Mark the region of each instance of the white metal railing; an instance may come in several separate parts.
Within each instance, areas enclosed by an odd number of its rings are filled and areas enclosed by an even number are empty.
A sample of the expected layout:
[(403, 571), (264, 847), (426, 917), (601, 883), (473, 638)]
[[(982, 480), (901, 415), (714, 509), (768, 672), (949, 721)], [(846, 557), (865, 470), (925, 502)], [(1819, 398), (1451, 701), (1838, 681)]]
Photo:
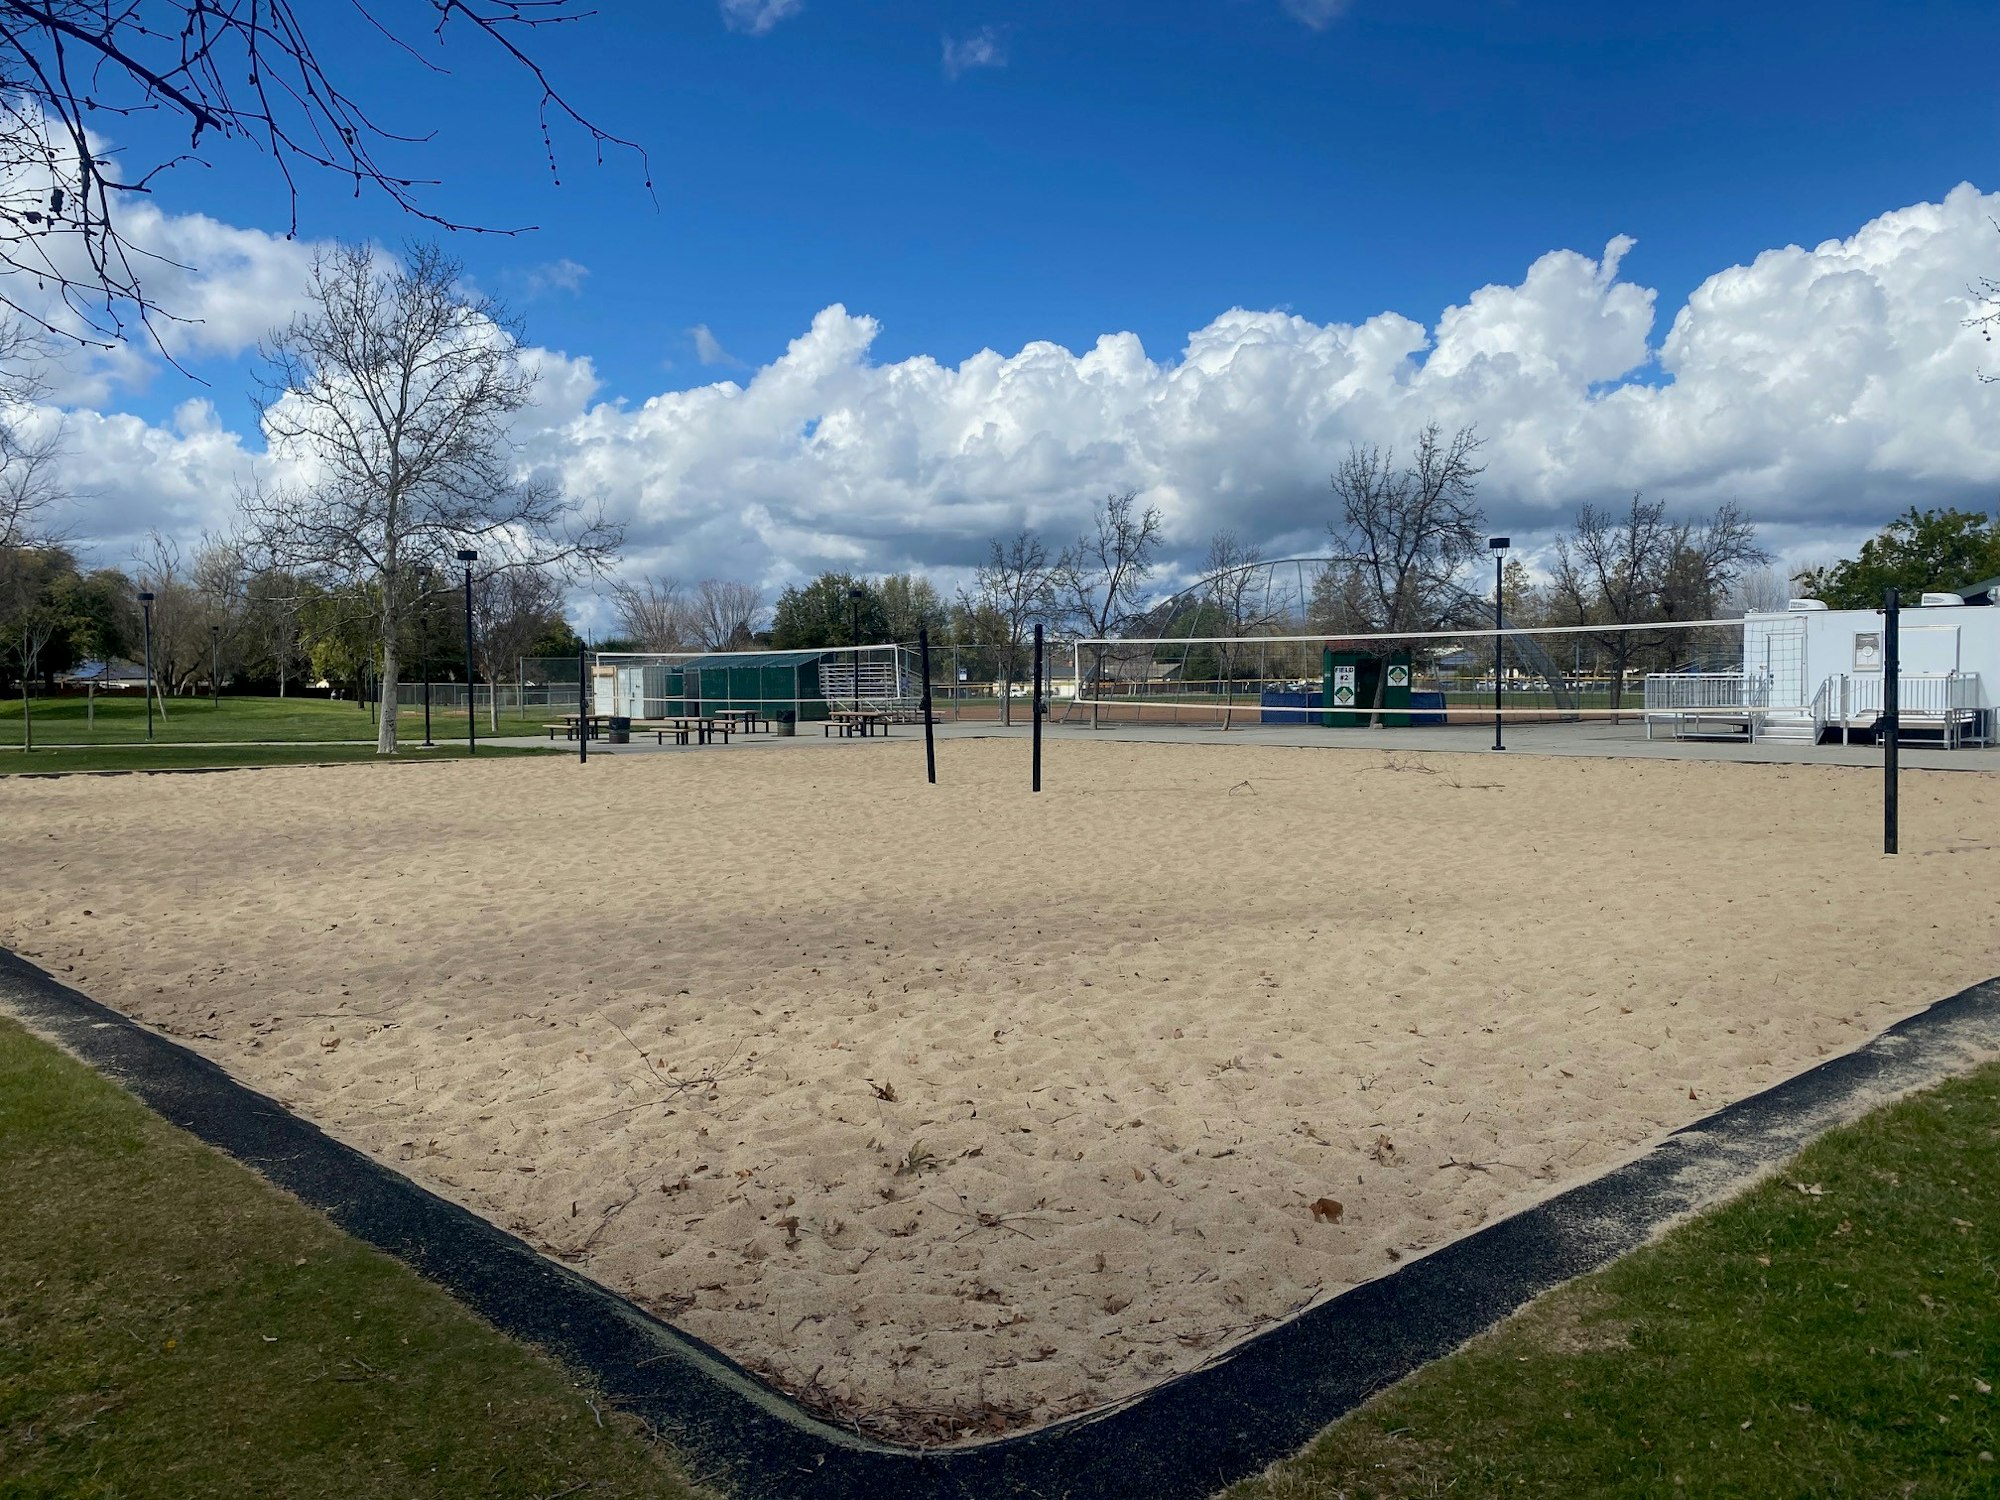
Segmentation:
[[(1982, 704), (1979, 674), (1954, 672), (1926, 674), (1898, 673), (1898, 724), (1939, 729), (1947, 748), (1988, 741), (1987, 712)], [(1880, 674), (1834, 674), (1823, 683), (1814, 698), (1814, 718), (1819, 727), (1873, 728), (1883, 711), (1883, 680)]]
[(1693, 710), (1749, 710), (1770, 708), (1771, 679), (1767, 676), (1746, 674), (1742, 672), (1649, 673), (1644, 680), (1644, 707), (1647, 712), (1675, 713)]

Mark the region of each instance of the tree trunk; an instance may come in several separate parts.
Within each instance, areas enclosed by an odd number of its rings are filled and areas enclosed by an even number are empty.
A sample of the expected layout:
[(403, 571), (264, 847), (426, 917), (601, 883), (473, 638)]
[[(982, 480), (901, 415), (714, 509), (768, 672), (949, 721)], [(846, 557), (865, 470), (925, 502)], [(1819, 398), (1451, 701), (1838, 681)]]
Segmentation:
[(397, 707), (396, 694), (398, 663), (393, 631), (386, 631), (383, 646), (381, 678), (378, 685), (379, 711), (377, 750), (378, 754), (389, 755), (397, 752)]

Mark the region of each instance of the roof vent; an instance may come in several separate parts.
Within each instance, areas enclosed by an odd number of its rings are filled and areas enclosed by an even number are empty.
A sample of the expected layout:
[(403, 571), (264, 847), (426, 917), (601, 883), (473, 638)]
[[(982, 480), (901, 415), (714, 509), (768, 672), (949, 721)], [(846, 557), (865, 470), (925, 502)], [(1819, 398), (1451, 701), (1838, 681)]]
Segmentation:
[(1824, 611), (1828, 609), (1828, 605), (1823, 601), (1816, 599), (1790, 599), (1787, 604), (1787, 610), (1791, 612)]
[(1944, 607), (1962, 605), (1966, 602), (1959, 594), (1947, 592), (1923, 592), (1920, 598), (1919, 607)]

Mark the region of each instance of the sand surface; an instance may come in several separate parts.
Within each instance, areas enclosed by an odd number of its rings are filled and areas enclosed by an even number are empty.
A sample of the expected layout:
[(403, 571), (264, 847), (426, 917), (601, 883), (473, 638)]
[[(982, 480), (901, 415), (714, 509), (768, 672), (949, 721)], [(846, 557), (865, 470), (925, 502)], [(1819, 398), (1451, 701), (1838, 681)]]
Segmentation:
[(1660, 1134), (1846, 1048), (1942, 995), (2000, 972), (2000, 777), (1906, 773), (1903, 857), (1879, 856), (1879, 777), (1843, 769), (1052, 741), (1046, 793), (1030, 798), (1021, 742), (945, 742), (935, 789), (909, 736), (887, 743), (743, 747), (663, 757), (0, 782), (0, 939), (89, 993), (191, 1045), (335, 1133), (674, 1321), (792, 1392), (873, 1432), (931, 1442), (1033, 1424), (1129, 1395), (1291, 1313), (1629, 1155)]

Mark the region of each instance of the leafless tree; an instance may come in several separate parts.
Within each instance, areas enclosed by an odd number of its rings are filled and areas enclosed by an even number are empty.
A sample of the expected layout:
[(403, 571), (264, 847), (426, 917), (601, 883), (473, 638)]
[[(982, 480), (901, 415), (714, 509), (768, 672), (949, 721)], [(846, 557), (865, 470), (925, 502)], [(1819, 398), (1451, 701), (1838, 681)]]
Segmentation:
[(42, 342), (21, 319), (0, 314), (0, 548), (44, 545), (56, 539), (60, 531), (54, 516), (64, 496), (58, 472), (64, 437), (61, 421), (34, 408), (46, 392), (41, 370)]
[(531, 401), (535, 379), (517, 359), (517, 331), (500, 306), (461, 289), (459, 267), (433, 246), (414, 246), (397, 266), (381, 267), (366, 247), (346, 245), (320, 255), (310, 278), (311, 308), (265, 342), (261, 414), (274, 459), (294, 467), (299, 477), (262, 488), (249, 500), (247, 520), (263, 551), (280, 564), (335, 583), (370, 588), (376, 606), (382, 705), (377, 751), (396, 751), (399, 630), (425, 566), (446, 566), (457, 548), (477, 551), (482, 576), (528, 565), (591, 574), (614, 553), (622, 533), (599, 512), (582, 512), (551, 486), (519, 476), (508, 420)]
[(1783, 612), (1793, 595), (1790, 576), (1784, 568), (1772, 564), (1760, 567), (1747, 568), (1733, 583), (1728, 592), (1728, 608), (1749, 613)]
[(696, 584), (687, 607), (687, 628), (695, 643), (704, 650), (716, 651), (746, 648), (763, 606), (763, 594), (755, 585), (736, 581), (707, 578)]
[(695, 633), (690, 603), (683, 585), (672, 577), (652, 576), (635, 580), (619, 580), (612, 585), (612, 601), (621, 635), (645, 651), (666, 652), (686, 650)]
[(477, 659), (493, 690), (489, 695), (489, 728), (498, 731), (498, 685), (506, 676), (519, 672), (519, 661), (529, 647), (561, 614), (563, 590), (559, 575), (547, 568), (524, 566), (491, 573), (475, 584), (472, 597)]
[[(1242, 542), (1235, 532), (1221, 529), (1212, 535), (1203, 565), (1208, 584), (1204, 601), (1220, 635), (1233, 638), (1248, 637), (1270, 629), (1283, 616), (1283, 605), (1273, 607), (1267, 590), (1260, 591), (1260, 579), (1266, 579), (1261, 548)], [(1224, 642), (1217, 654), (1218, 670), (1224, 680), (1233, 682), (1240, 663), (1241, 648), (1232, 640)]]
[[(1100, 640), (1093, 648), (1089, 681), (1094, 684), (1105, 676), (1108, 651), (1101, 641), (1123, 632), (1142, 611), (1143, 589), (1153, 570), (1153, 558), (1161, 537), (1163, 518), (1155, 506), (1136, 511), (1137, 491), (1109, 494), (1094, 513), (1093, 528), (1066, 550), (1056, 567), (1055, 589), (1062, 609), (1077, 625), (1081, 634)], [(1099, 713), (1093, 702), (1091, 723), (1096, 727)]]
[[(1475, 459), (1484, 442), (1470, 425), (1446, 438), (1436, 421), (1421, 429), (1411, 461), (1398, 468), (1393, 450), (1352, 443), (1330, 483), (1342, 510), (1329, 531), (1344, 560), (1336, 596), (1355, 611), (1368, 631), (1387, 634), (1435, 628), (1452, 612), (1462, 594), (1455, 580), (1480, 548), (1483, 513), (1477, 501), (1477, 479), (1484, 469)], [(1378, 673), (1374, 722), (1378, 723), (1387, 673)], [(1383, 652), (1395, 646), (1394, 640), (1377, 642)]]
[(1476, 499), (1476, 482), (1484, 467), (1474, 462), (1483, 442), (1469, 425), (1446, 439), (1435, 421), (1420, 431), (1413, 460), (1399, 469), (1392, 450), (1352, 444), (1331, 482), (1342, 513), (1330, 529), (1336, 547), (1347, 559), (1355, 580), (1354, 597), (1372, 630), (1383, 633), (1432, 629), (1448, 615), (1460, 594), (1454, 580), (1480, 549), (1483, 513)]
[[(163, 263), (122, 234), (122, 204), (152, 191), (159, 174), (183, 162), (214, 164), (235, 150), (266, 154), (281, 175), (296, 233), (301, 174), (321, 170), (355, 194), (378, 191), (400, 210), (443, 227), (465, 228), (423, 205), (424, 189), (435, 185), (407, 162), (431, 137), (420, 125), (385, 123), (357, 98), (356, 85), (321, 66), (318, 46), (336, 27), (373, 35), (377, 54), (436, 76), (445, 72), (417, 49), (467, 31), (519, 69), (535, 94), (549, 171), (556, 169), (552, 126), (579, 130), (601, 161), (606, 147), (627, 148), (645, 168), (644, 151), (596, 126), (569, 104), (530, 53), (537, 31), (581, 20), (590, 13), (582, 0), (355, 0), (340, 8), (289, 0), (0, 0), (0, 266), (21, 275), (0, 277), (0, 304), (53, 331), (98, 343), (121, 338), (133, 316), (147, 322), (161, 310), (146, 293), (147, 273)], [(109, 121), (144, 113), (186, 130), (186, 149), (163, 159), (137, 163), (107, 154), (99, 136)]]
[[(1580, 508), (1571, 533), (1556, 538), (1554, 578), (1550, 590), (1551, 607), (1562, 623), (1634, 625), (1715, 617), (1744, 569), (1769, 563), (1771, 556), (1755, 543), (1754, 527), (1732, 503), (1725, 503), (1706, 519), (1674, 521), (1667, 516), (1665, 503), (1635, 494), (1622, 515), (1587, 503)], [(1610, 671), (1611, 708), (1620, 708), (1627, 674), (1648, 654), (1670, 649), (1673, 635), (1623, 630), (1594, 637)]]
[(1052, 562), (1044, 539), (1024, 528), (1006, 541), (990, 540), (987, 561), (976, 570), (972, 590), (960, 592), (960, 606), (971, 620), (989, 624), (1002, 638), (977, 644), (994, 646), (1001, 680), (1000, 714), (1003, 723), (1011, 723), (1012, 688), (1020, 673), (1023, 643), (1037, 620), (1046, 621), (1055, 610), (1058, 562)]

